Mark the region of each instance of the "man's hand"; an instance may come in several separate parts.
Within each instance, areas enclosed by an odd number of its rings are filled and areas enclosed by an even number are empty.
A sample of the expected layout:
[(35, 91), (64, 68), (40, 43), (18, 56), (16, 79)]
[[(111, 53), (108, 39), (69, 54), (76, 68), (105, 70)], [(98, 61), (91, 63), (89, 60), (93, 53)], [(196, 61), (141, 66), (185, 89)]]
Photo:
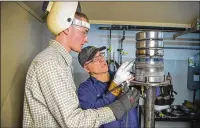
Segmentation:
[(133, 89), (129, 90), (117, 100), (116, 101), (109, 105), (108, 106), (113, 112), (117, 120), (118, 119), (119, 121), (126, 111), (127, 113), (128, 111), (136, 106), (137, 106), (137, 105), (139, 101), (140, 94), (138, 90), (134, 88), (131, 88)]
[(121, 96), (119, 98), (120, 101), (124, 102), (124, 98), (128, 98), (129, 101), (134, 108), (137, 104), (138, 104), (140, 96), (140, 92), (135, 88), (133, 87), (132, 86), (130, 90), (129, 88), (126, 84), (124, 90), (125, 88), (125, 92), (121, 94)]
[(119, 68), (116, 73), (114, 77), (114, 80), (113, 81), (118, 85), (119, 85), (123, 82), (131, 78), (133, 76), (130, 74), (130, 70), (133, 65), (134, 64), (128, 61), (124, 63), (119, 67)]

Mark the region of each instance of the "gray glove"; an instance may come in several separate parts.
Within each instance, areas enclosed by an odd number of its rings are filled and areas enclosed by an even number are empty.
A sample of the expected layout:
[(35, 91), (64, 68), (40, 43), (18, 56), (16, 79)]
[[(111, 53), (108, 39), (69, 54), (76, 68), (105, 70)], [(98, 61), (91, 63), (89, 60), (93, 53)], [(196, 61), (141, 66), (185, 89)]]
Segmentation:
[(117, 120), (121, 119), (124, 114), (124, 113), (128, 112), (128, 111), (136, 106), (137, 106), (139, 100), (140, 94), (140, 93), (137, 89), (133, 88), (131, 90), (129, 89), (125, 94), (120, 96), (120, 98), (116, 100), (116, 101), (111, 104), (108, 105), (108, 107), (110, 107), (114, 114)]

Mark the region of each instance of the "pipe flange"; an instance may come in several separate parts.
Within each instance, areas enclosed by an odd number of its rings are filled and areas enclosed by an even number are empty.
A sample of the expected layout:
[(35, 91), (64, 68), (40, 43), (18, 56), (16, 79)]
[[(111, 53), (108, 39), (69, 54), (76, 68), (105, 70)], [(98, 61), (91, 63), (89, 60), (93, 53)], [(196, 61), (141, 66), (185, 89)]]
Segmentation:
[(149, 78), (147, 75), (145, 78), (145, 82), (141, 82), (137, 81), (134, 80), (130, 81), (130, 87), (133, 86), (147, 86), (145, 87), (152, 86), (166, 86), (170, 85), (170, 81), (171, 83), (170, 79), (166, 79), (166, 76), (164, 76), (164, 81), (160, 82), (149, 82)]
[(148, 83), (135, 81), (130, 81), (131, 85), (130, 83), (130, 87), (133, 86), (142, 86), (140, 85), (145, 86), (168, 86), (170, 82), (167, 80), (166, 81), (160, 82), (159, 83), (155, 82)]

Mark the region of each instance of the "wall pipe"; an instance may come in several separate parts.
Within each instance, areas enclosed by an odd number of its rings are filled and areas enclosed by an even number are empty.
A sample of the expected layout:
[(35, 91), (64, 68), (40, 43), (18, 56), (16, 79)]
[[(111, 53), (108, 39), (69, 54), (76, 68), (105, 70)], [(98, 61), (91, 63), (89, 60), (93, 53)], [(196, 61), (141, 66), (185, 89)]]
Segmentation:
[(199, 48), (193, 48), (181, 47), (163, 47), (163, 49), (182, 49), (195, 50), (200, 50), (200, 46)]

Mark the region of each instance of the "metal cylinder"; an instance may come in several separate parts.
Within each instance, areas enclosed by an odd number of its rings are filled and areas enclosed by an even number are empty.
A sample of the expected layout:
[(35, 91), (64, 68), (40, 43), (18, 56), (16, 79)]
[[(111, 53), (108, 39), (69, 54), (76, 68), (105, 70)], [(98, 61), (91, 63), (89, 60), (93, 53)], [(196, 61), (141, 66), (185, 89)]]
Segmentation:
[(148, 76), (152, 82), (163, 82), (164, 80), (164, 62), (163, 55), (164, 57), (163, 42), (163, 34), (162, 32), (154, 31), (149, 31), (145, 32), (140, 32), (136, 34), (136, 41), (137, 39), (136, 45), (137, 51), (136, 49), (135, 71), (135, 80), (138, 81), (144, 82), (146, 77)]
[(163, 48), (164, 46), (164, 45), (162, 40), (145, 40), (141, 41), (137, 41), (136, 43), (136, 47), (137, 49), (150, 48)]
[(140, 57), (151, 56), (149, 57), (154, 56), (163, 56), (164, 54), (164, 53), (163, 49), (138, 49), (140, 50), (136, 50), (136, 56), (138, 57)]
[(163, 40), (163, 33), (158, 31), (147, 31), (145, 32), (138, 32), (136, 35), (136, 39), (137, 41), (146, 40)]
[(148, 31), (146, 32), (140, 32), (136, 34), (136, 41), (137, 39), (136, 45), (137, 51), (136, 49), (135, 69), (135, 80), (139, 82), (149, 84), (147, 87), (145, 91), (146, 92), (146, 96), (144, 102), (144, 127), (147, 128), (153, 128), (155, 127), (154, 116), (154, 104), (156, 97), (156, 87), (151, 85), (153, 83), (160, 83), (165, 81), (164, 70), (164, 62), (163, 55), (164, 57), (163, 42), (163, 34), (162, 32), (154, 31)]
[(138, 68), (148, 68), (146, 67), (152, 68), (156, 67), (161, 68), (159, 67), (164, 67), (164, 61), (162, 57), (158, 58), (160, 57), (154, 57), (156, 58), (150, 57), (152, 58), (138, 56), (138, 58), (136, 58), (135, 62), (135, 66), (136, 70)]
[(135, 72), (136, 74), (140, 74), (140, 76), (145, 76), (143, 77), (148, 76), (164, 76), (164, 68), (163, 67), (159, 68), (155, 67), (153, 68), (137, 68)]
[[(154, 82), (159, 83), (160, 81), (164, 81), (164, 77), (150, 76), (149, 79), (148, 83), (149, 82)], [(134, 78), (138, 80), (137, 81), (141, 82), (145, 81), (145, 77), (143, 76), (137, 76)]]
[(147, 90), (146, 88), (146, 95), (144, 107), (144, 127), (147, 128), (153, 128), (155, 127), (155, 123), (154, 118), (155, 117), (154, 114), (154, 106), (156, 91), (156, 87), (150, 86), (149, 86)]

